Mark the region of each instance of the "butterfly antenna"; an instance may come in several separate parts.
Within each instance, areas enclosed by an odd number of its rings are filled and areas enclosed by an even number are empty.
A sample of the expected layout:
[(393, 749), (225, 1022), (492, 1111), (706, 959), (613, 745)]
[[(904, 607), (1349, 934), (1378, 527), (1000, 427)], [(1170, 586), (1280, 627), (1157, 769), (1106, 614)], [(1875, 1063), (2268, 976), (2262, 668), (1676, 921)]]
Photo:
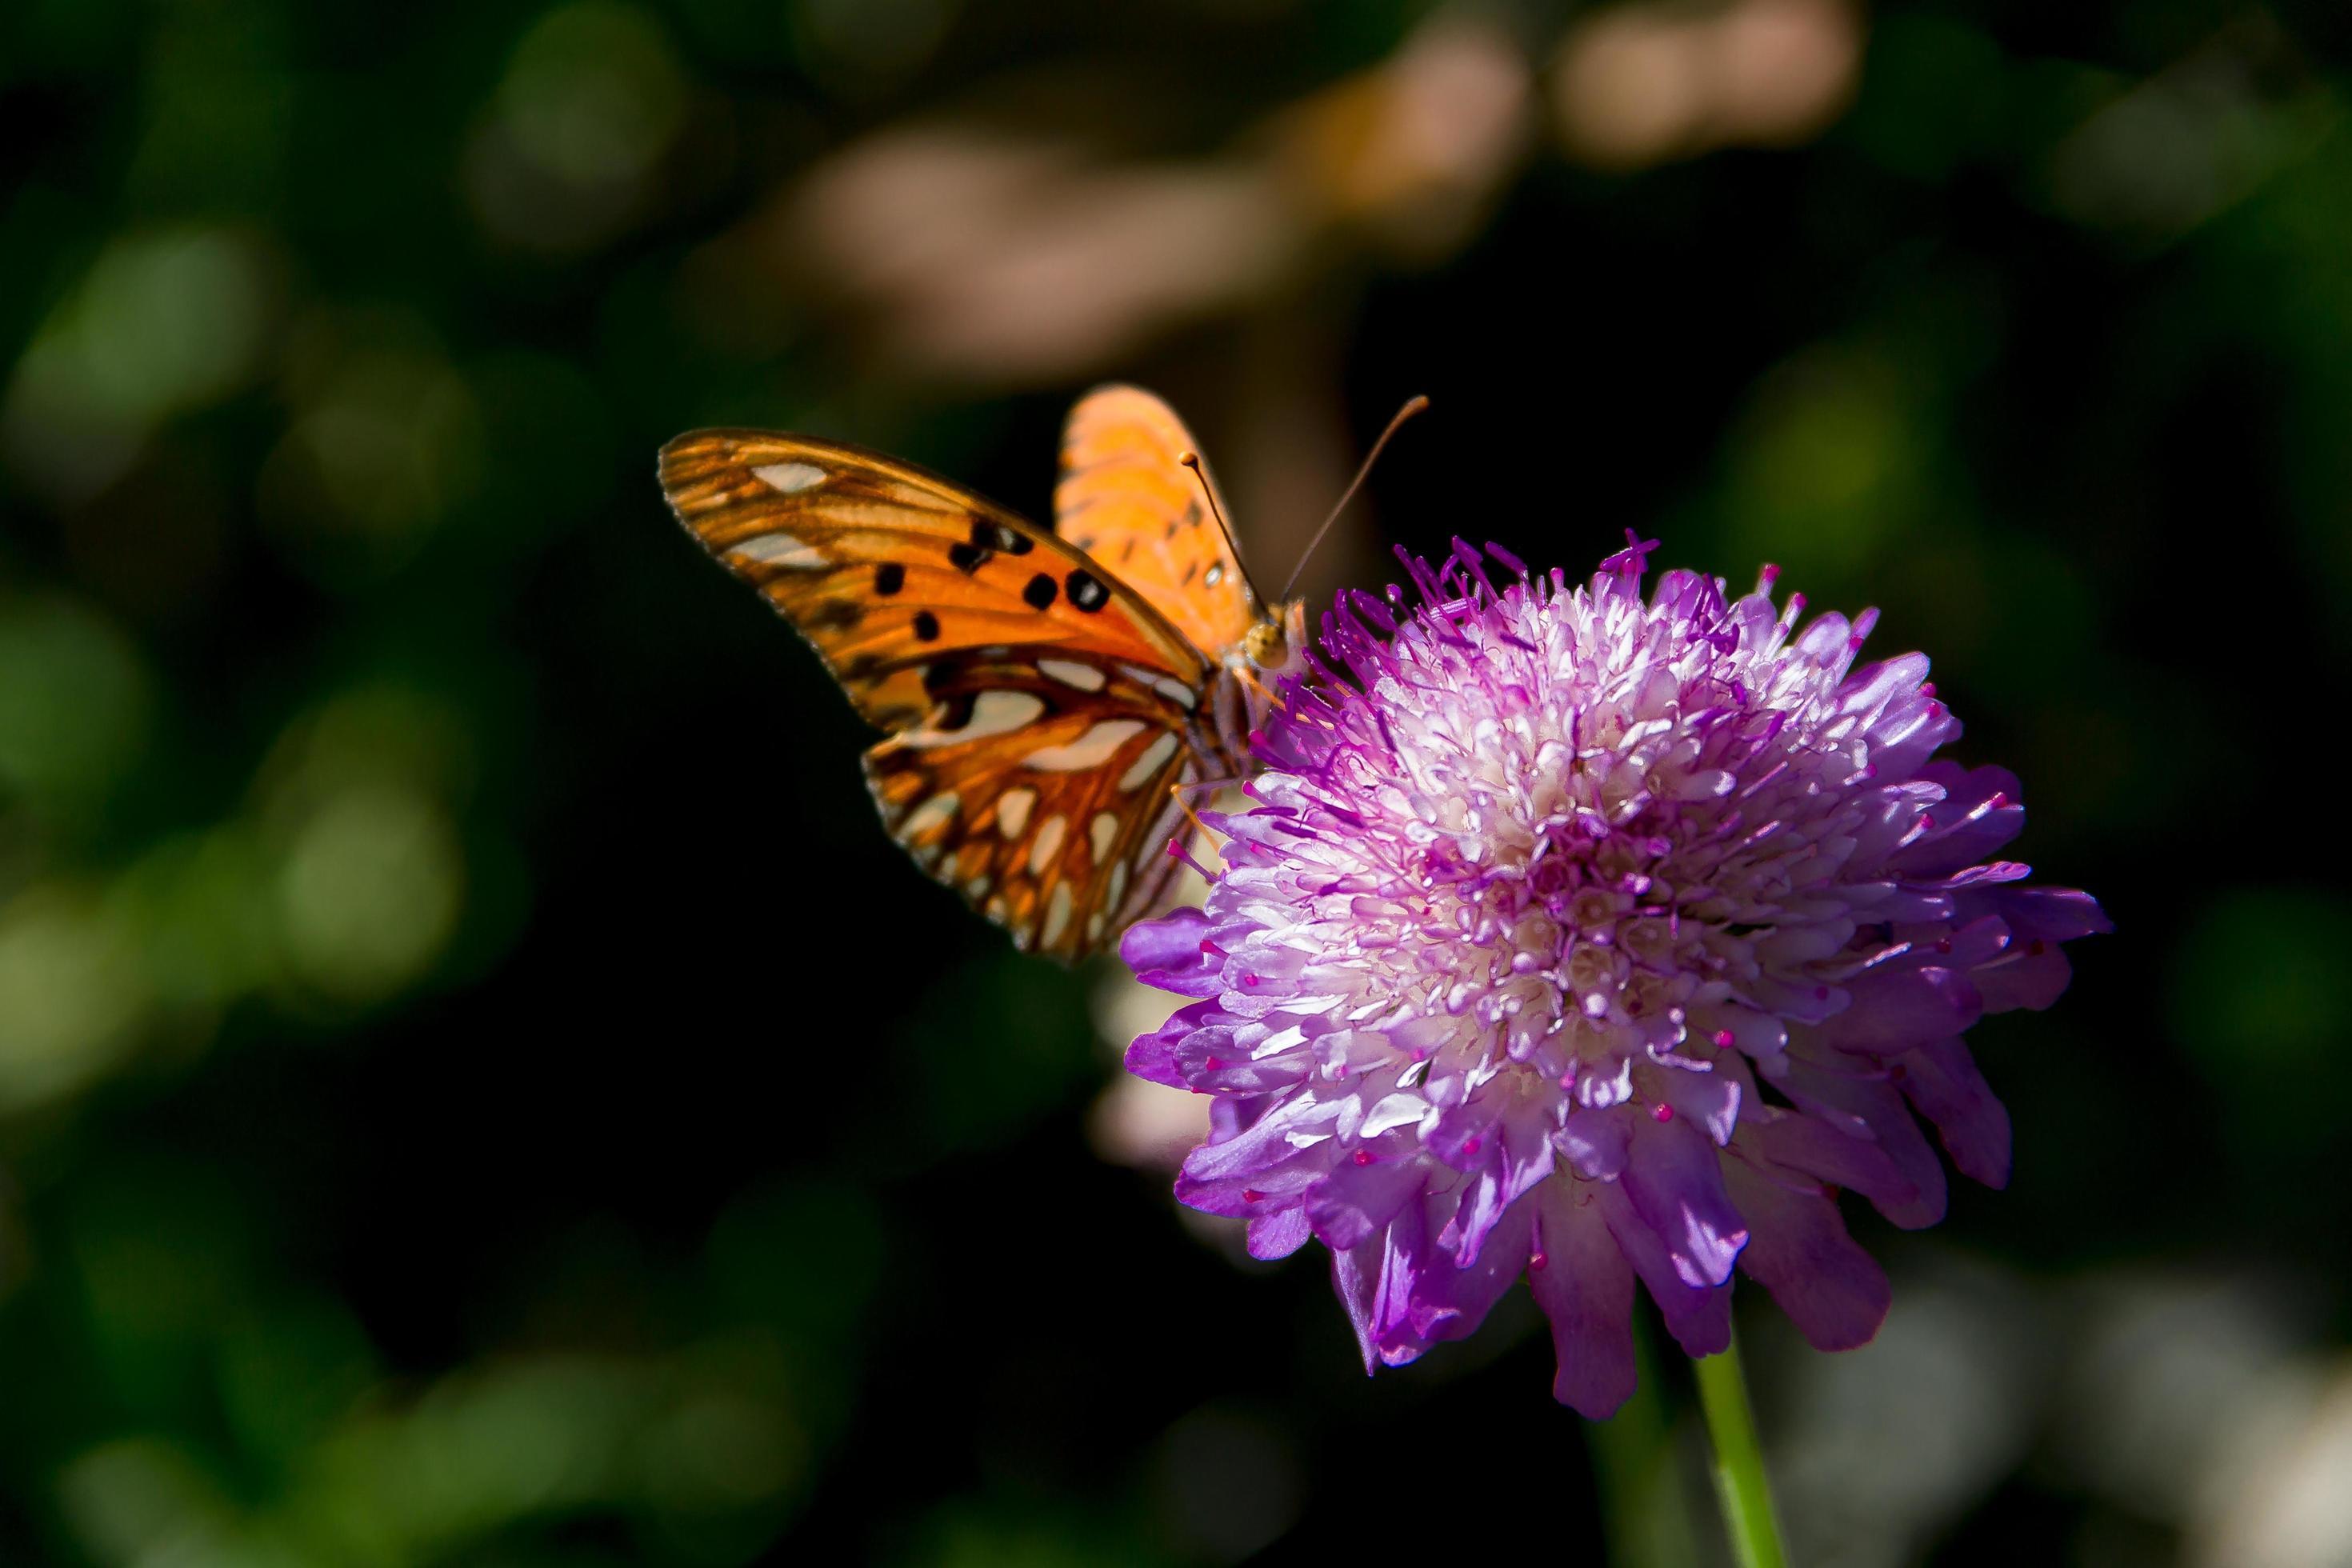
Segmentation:
[(1188, 449), (1179, 453), (1177, 460), (1192, 471), (1201, 489), (1212, 515), (1215, 519), (1232, 557), (1237, 563), (1240, 560), (1238, 545), (1220, 508), (1213, 489), (1204, 470), (1202, 459), (1196, 452)]
[(1312, 553), (1361, 487), (1388, 442), (1408, 420), (1431, 406), (1426, 395), (1415, 395), (1405, 403), (1389, 423), (1361, 463), (1352, 481), (1311, 539), (1276, 600), (1286, 603)]

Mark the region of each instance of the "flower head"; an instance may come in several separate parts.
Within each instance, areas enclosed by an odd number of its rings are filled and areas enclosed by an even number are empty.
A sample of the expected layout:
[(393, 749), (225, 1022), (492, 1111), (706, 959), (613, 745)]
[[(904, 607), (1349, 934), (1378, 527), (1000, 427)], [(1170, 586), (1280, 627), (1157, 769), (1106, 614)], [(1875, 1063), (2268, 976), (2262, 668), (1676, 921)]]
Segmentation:
[(1799, 631), (1802, 596), (1727, 599), (1722, 582), (1677, 570), (1641, 595), (1647, 543), (1633, 543), (1583, 586), (1517, 574), (1497, 589), (1480, 553), (1461, 543), (1439, 571), (1407, 561), (1423, 603), (1346, 596), (1321, 632), (1328, 681), (1291, 687), (1263, 738), (1253, 809), (1210, 820), (1231, 838), (1204, 906), (1131, 929), (1122, 951), (1143, 979), (1194, 1000), (1129, 1049), (1133, 1072), (1213, 1096), (1212, 1134), (1185, 1162), (1176, 1193), (1196, 1209), (1247, 1218), (1251, 1250), (1276, 1258), (1319, 1238), (1370, 1368), (1469, 1332), (1522, 1275), (1554, 1328), (1559, 1398), (1592, 1416), (1611, 1413), (1634, 1387), (1630, 1315), (1638, 1278), (1691, 1354), (1724, 1348), (1734, 1266), (1765, 1287), (1814, 1345), (1847, 1349), (1873, 1337), (1889, 1304), (1885, 1274), (1847, 1233), (1834, 1198), (1850, 1188), (1906, 1228), (1941, 1217), (1946, 1181), (1922, 1118), (1961, 1173), (1998, 1187), (2010, 1168), (2010, 1126), (1960, 1037), (1984, 1013), (2048, 1006), (2070, 979), (2061, 942), (2109, 927), (2087, 894), (2024, 885), (2026, 866), (1991, 858), (2022, 825), (2016, 778), (1933, 758), (1959, 731), (1916, 654), (1854, 667), (1874, 616), (1819, 616)]

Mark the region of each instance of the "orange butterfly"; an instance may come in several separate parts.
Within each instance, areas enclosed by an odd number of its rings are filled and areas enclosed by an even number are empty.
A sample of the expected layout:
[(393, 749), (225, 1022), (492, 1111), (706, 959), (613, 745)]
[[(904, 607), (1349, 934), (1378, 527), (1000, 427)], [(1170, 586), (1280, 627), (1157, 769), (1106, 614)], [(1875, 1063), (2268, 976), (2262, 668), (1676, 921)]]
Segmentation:
[(689, 432), (662, 449), (660, 480), (679, 522), (806, 637), (865, 717), (889, 733), (864, 754), (866, 777), (887, 827), (923, 868), (1010, 931), (1017, 946), (1072, 960), (1090, 953), (1151, 909), (1178, 868), (1164, 846), (1186, 824), (1185, 788), (1247, 775), (1249, 733), (1262, 719), (1271, 679), (1290, 668), (1306, 638), (1302, 602), (1264, 606), (1234, 555), (1205, 472), (1192, 474), (1190, 434), (1161, 400), (1131, 386), (1107, 385), (1076, 403), (1066, 425), (1053, 532), (925, 470), (843, 444), (747, 429)]

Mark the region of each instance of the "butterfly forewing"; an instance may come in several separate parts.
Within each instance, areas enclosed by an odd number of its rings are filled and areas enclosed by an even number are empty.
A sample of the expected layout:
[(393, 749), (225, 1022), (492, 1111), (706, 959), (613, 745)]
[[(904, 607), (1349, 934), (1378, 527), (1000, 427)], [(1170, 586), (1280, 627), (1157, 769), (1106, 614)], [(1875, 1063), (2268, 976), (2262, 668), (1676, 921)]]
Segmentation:
[(866, 718), (892, 734), (867, 752), (866, 773), (887, 826), (922, 866), (1012, 931), (1021, 945), (1071, 958), (1090, 951), (1140, 912), (1166, 879), (1165, 840), (1179, 820), (1168, 786), (1197, 767), (1198, 712), (1213, 669), (1155, 607), (1070, 543), (940, 477), (851, 447), (755, 431), (708, 431), (679, 437), (662, 452), (662, 483), (677, 517), (709, 552), (751, 584), (814, 645)]
[(868, 719), (887, 730), (912, 721), (927, 707), (919, 671), (940, 655), (967, 648), (1020, 644), (1159, 667), (1195, 686), (1204, 674), (1201, 658), (1150, 605), (1124, 593), (1084, 553), (1005, 509), (921, 469), (846, 446), (761, 432), (719, 430), (683, 436), (663, 450), (663, 487), (681, 521), (712, 554), (753, 585), (811, 641)]
[(1194, 446), (1188, 429), (1162, 400), (1138, 388), (1115, 384), (1097, 388), (1075, 405), (1066, 423), (1055, 504), (1057, 532), (1091, 555), (1163, 614), (1192, 644), (1213, 658), (1238, 645), (1262, 614), (1247, 578), (1202, 496), (1206, 468), (1199, 479), (1178, 460)]

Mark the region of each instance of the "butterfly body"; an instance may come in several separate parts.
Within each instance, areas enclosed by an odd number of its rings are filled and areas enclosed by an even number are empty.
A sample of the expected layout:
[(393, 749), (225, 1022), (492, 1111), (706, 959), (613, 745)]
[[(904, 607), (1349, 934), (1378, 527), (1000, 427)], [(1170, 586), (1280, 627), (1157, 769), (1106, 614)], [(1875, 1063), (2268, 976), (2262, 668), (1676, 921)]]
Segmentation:
[(1069, 418), (1052, 531), (925, 470), (845, 444), (754, 430), (706, 430), (677, 437), (661, 454), (662, 487), (679, 521), (712, 554), (758, 590), (811, 643), (864, 716), (888, 733), (865, 754), (866, 778), (886, 826), (922, 868), (1010, 931), (1017, 945), (1066, 958), (1083, 957), (1153, 908), (1178, 868), (1164, 847), (1190, 826), (1181, 796), (1194, 786), (1243, 778), (1269, 686), (1303, 644), (1303, 607), (1263, 608), (1206, 502), (1205, 485), (1180, 465), (1191, 439), (1172, 413), (1149, 393), (1112, 385), (1081, 399)]

